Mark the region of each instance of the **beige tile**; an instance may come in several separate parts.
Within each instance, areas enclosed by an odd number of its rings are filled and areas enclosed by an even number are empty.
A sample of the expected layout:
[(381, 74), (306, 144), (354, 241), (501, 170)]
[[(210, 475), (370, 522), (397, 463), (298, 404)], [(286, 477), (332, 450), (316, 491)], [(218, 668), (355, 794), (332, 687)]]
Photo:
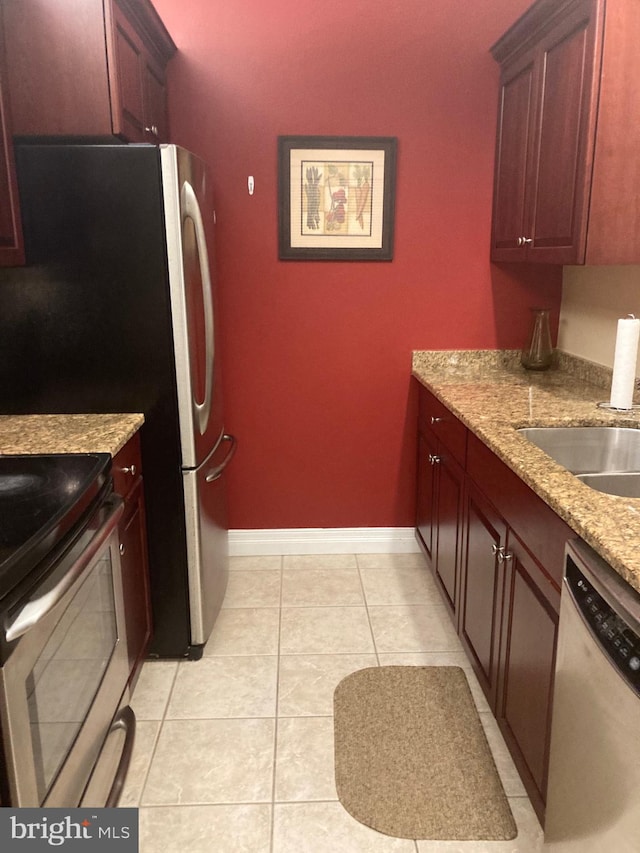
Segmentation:
[(281, 569), (267, 569), (260, 571), (229, 571), (229, 580), (222, 607), (229, 608), (280, 607)]
[(271, 801), (272, 791), (275, 724), (274, 719), (219, 720), (168, 720), (163, 723), (141, 801), (143, 805), (177, 804), (210, 804)]
[(261, 555), (259, 556), (233, 556), (229, 558), (229, 566), (230, 570), (279, 570), (282, 566), (282, 556), (278, 555)]
[(311, 607), (307, 608), (282, 608), (280, 646), (281, 654), (322, 654), (374, 652), (374, 648), (366, 609), (362, 607)]
[(275, 717), (278, 660), (275, 656), (204, 657), (198, 662), (181, 662), (167, 710), (167, 719), (225, 718), (236, 717)]
[(417, 847), (419, 853), (541, 853), (543, 849), (543, 841), (542, 830), (527, 797), (510, 799), (509, 803), (517, 826), (518, 834), (515, 839), (508, 841), (417, 841)]
[(464, 669), (477, 709), (481, 713), (490, 712), (490, 707), (465, 652), (459, 652), (400, 652), (379, 654), (380, 665), (406, 666), (458, 666)]
[(278, 723), (276, 758), (275, 801), (308, 801), (319, 800), (323, 801), (337, 799), (335, 783), (334, 750), (334, 726), (332, 717), (299, 717), (280, 719)]
[(339, 802), (326, 802), (322, 803), (307, 803), (275, 804), (274, 809), (274, 828), (273, 853), (415, 853), (415, 843), (409, 840), (393, 838), (379, 833), (361, 824), (349, 815)]
[(495, 763), (506, 794), (510, 797), (526, 796), (526, 791), (495, 719), (491, 713), (484, 713), (480, 716)]
[(304, 555), (285, 555), (283, 558), (283, 569), (303, 569), (334, 568), (338, 569), (351, 568), (357, 568), (356, 556), (352, 554), (308, 554)]
[(417, 605), (403, 606), (370, 606), (369, 611), (376, 647), (378, 653), (401, 651), (461, 651), (461, 645), (445, 608), (438, 606), (421, 606)]
[(140, 853), (229, 853), (269, 853), (271, 828), (271, 805), (210, 805), (206, 806), (195, 806), (142, 808), (139, 814), (140, 836)]
[(339, 606), (364, 605), (364, 600), (358, 570), (354, 568), (349, 569), (333, 568), (321, 568), (317, 569), (287, 569), (283, 570), (282, 595), (282, 606)]
[(371, 605), (423, 604), (442, 604), (442, 600), (438, 591), (435, 581), (428, 568), (396, 567), (394, 568), (373, 568), (360, 570), (367, 603)]
[(136, 726), (134, 745), (131, 761), (119, 803), (120, 807), (138, 807), (160, 727), (160, 721), (137, 721)]
[(278, 715), (283, 716), (331, 716), (333, 712), (333, 694), (338, 683), (351, 672), (377, 665), (376, 655), (343, 655), (284, 655), (280, 656), (278, 702)]
[(163, 717), (178, 667), (178, 661), (146, 661), (142, 667), (138, 681), (135, 688), (131, 705), (137, 720), (159, 720)]
[(358, 554), (356, 557), (358, 565), (360, 569), (378, 568), (412, 568), (429, 570), (426, 559), (421, 552), (412, 552), (410, 553), (388, 553)]
[(211, 636), (204, 649), (204, 655), (231, 655), (278, 654), (279, 608), (247, 608), (221, 610), (214, 626)]

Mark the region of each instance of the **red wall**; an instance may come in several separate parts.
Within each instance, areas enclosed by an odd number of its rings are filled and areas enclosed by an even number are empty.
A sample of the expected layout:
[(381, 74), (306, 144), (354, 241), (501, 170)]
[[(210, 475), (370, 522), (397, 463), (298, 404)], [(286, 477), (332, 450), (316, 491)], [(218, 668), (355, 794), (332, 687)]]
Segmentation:
[[(169, 99), (172, 140), (193, 149), (213, 166), (216, 197), (218, 278), (227, 429), (239, 437), (239, 450), (230, 471), (230, 524), (232, 528), (407, 526), (413, 524), (415, 410), (409, 382), (411, 349), (520, 347), (527, 335), (530, 305), (560, 306), (560, 270), (491, 266), (488, 259), (498, 70), (489, 53), (489, 47), (528, 5), (527, 0), (445, 0), (322, 0), (236, 0), (226, 3), (207, 0), (153, 0), (180, 50), (171, 66)], [(310, 262), (277, 260), (277, 135), (397, 136), (398, 140), (395, 255), (392, 262)], [(255, 176), (255, 196), (246, 191), (247, 175)]]

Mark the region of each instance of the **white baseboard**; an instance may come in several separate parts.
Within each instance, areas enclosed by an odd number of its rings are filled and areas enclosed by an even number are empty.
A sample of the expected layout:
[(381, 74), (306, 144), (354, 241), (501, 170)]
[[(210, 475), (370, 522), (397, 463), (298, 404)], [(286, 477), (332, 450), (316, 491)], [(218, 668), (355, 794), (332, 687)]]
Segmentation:
[(229, 531), (229, 556), (249, 556), (299, 554), (411, 553), (419, 551), (414, 528), (406, 528), (331, 528), (269, 529), (237, 529)]

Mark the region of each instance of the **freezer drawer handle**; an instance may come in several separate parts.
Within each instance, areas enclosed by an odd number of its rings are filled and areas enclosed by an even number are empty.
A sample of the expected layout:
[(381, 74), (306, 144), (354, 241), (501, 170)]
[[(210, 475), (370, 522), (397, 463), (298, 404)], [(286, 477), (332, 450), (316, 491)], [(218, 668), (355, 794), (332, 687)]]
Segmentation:
[(231, 460), (237, 449), (237, 442), (234, 436), (226, 434), (222, 436), (222, 440), (231, 442), (231, 447), (227, 455), (221, 464), (209, 471), (204, 480), (209, 483), (214, 481), (221, 477), (226, 467)]

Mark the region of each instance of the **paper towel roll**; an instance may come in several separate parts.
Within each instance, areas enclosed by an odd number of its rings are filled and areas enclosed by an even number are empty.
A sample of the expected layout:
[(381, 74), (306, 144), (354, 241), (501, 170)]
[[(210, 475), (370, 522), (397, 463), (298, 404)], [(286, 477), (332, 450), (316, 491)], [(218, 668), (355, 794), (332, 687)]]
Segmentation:
[(619, 409), (631, 409), (634, 391), (638, 345), (640, 337), (640, 320), (632, 317), (618, 320), (611, 391), (610, 406)]

